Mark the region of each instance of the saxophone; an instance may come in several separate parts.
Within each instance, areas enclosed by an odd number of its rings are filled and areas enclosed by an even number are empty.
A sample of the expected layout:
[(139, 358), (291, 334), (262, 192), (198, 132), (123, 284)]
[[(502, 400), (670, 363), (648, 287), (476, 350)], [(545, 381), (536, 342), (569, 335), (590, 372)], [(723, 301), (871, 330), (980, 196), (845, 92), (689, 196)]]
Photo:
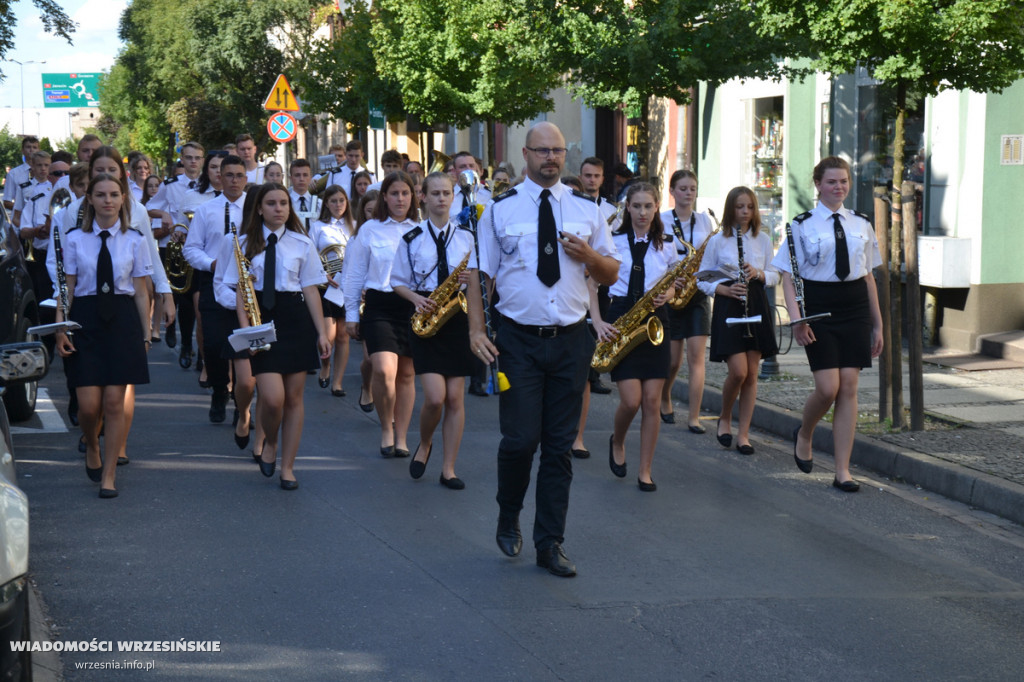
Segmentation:
[[(251, 272), (249, 260), (245, 257), (239, 242), (236, 226), (232, 222), (229, 229), (233, 239), (235, 259), (238, 272), (238, 286), (242, 294), (243, 308), (250, 326), (254, 327), (263, 324), (254, 286), (254, 277)], [(270, 349), (269, 343), (260, 347), (251, 349), (258, 352)]]
[(685, 273), (690, 264), (690, 259), (684, 259), (669, 270), (624, 314), (613, 323), (619, 333), (613, 340), (597, 343), (590, 367), (600, 372), (609, 372), (637, 346), (648, 339), (655, 347), (664, 341), (664, 330), (661, 321), (655, 316), (650, 315), (655, 309), (654, 300), (674, 285), (675, 280)]
[(711, 238), (721, 230), (713, 211), (708, 209), (708, 213), (715, 222), (715, 228), (695, 251), (693, 246), (684, 241), (683, 242), (687, 247), (688, 256), (685, 260), (691, 264), (682, 275), (687, 278), (684, 287), (668, 303), (674, 310), (680, 310), (688, 304), (697, 290), (697, 279), (695, 275), (701, 262), (707, 246)]
[(419, 337), (426, 338), (434, 336), (447, 321), (456, 313), (458, 308), (466, 313), (468, 305), (465, 296), (460, 289), (459, 277), (468, 265), (470, 253), (467, 253), (460, 263), (438, 287), (428, 296), (435, 304), (433, 312), (416, 312), (411, 319), (413, 332)]
[[(52, 237), (55, 260), (55, 270), (58, 294), (57, 298), (63, 322), (69, 322), (70, 305), (69, 294), (64, 267), (63, 251), (59, 225), (53, 224), (52, 229)], [(51, 198), (50, 215), (54, 214), (58, 208), (66, 208), (71, 202), (70, 193), (62, 188), (56, 190)], [(79, 225), (84, 213), (85, 201), (80, 206), (77, 222)], [(67, 329), (66, 334), (70, 337), (73, 333)]]

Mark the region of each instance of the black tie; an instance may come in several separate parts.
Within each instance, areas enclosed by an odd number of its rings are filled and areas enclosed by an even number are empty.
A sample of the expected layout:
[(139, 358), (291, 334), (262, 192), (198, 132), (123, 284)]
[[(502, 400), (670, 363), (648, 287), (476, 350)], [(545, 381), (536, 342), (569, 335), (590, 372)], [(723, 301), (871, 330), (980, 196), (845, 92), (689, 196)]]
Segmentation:
[(632, 232), (628, 232), (630, 244), (632, 265), (628, 284), (627, 297), (631, 305), (635, 304), (644, 294), (645, 282), (645, 276), (644, 259), (649, 246), (649, 241), (634, 241), (634, 236)]
[(844, 280), (850, 274), (849, 256), (848, 249), (845, 237), (845, 233), (840, 221), (840, 216), (837, 212), (832, 215), (836, 247), (836, 257), (835, 272), (840, 281)]
[(537, 274), (539, 279), (548, 287), (552, 287), (560, 278), (559, 258), (557, 248), (557, 231), (552, 207), (549, 198), (551, 193), (549, 189), (544, 189), (540, 195), (540, 203), (538, 221), (538, 257)]
[(97, 263), (96, 275), (98, 312), (101, 320), (108, 322), (114, 318), (114, 278), (111, 254), (107, 245), (107, 240), (110, 235), (109, 231), (104, 230), (99, 232), (101, 240), (101, 245)]
[(428, 225), (432, 236), (435, 242), (437, 254), (437, 266), (438, 286), (449, 276), (449, 266), (447, 260), (445, 238), (445, 230), (441, 229), (437, 235), (433, 235), (433, 228)]
[(189, 182), (189, 189), (194, 189), (196, 185), (196, 181), (194, 180), (193, 180)]
[(303, 195), (300, 198), (300, 211), (305, 212), (307, 211), (306, 199)]
[(276, 272), (276, 244), (278, 240), (276, 233), (272, 233), (268, 238), (265, 253), (263, 285), (263, 306), (268, 310), (272, 310), (276, 302), (275, 280)]

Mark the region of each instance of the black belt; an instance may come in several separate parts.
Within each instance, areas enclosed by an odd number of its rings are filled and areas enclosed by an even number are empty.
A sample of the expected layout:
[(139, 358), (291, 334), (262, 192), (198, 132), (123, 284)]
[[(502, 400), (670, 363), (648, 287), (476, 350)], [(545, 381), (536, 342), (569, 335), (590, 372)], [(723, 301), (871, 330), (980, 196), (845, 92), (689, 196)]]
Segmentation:
[(507, 323), (514, 328), (521, 330), (532, 336), (536, 336), (542, 338), (554, 338), (562, 334), (566, 334), (575, 330), (585, 324), (585, 318), (575, 323), (565, 326), (546, 326), (528, 325), (519, 323), (506, 316), (502, 316), (503, 323)]

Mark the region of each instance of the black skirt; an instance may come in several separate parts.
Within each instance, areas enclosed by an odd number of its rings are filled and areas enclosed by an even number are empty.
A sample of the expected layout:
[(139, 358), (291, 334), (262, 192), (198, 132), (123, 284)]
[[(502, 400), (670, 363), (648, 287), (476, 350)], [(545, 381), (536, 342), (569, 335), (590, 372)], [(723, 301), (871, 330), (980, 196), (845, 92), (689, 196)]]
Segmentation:
[(415, 372), (417, 375), (434, 373), (447, 377), (471, 376), (474, 372), (474, 356), (470, 349), (468, 316), (459, 309), (432, 337), (424, 338), (418, 336), (410, 330), (409, 336)]
[(345, 310), (343, 306), (339, 306), (331, 301), (327, 300), (324, 296), (327, 290), (323, 290), (320, 294), (323, 316), (326, 318), (333, 318), (340, 321), (344, 325)]
[[(667, 339), (663, 339), (662, 343), (656, 346), (647, 339), (638, 345), (610, 371), (610, 378), (614, 382), (630, 379), (665, 379), (668, 374), (671, 358), (671, 349)], [(608, 319), (614, 321), (629, 310), (630, 304), (626, 297), (616, 297), (611, 299), (608, 309)], [(667, 305), (655, 309), (653, 315), (661, 321), (666, 330), (668, 323)]]
[(411, 328), (410, 320), (415, 309), (412, 303), (394, 293), (370, 289), (365, 292), (365, 307), (360, 319), (360, 333), (366, 344), (368, 353), (389, 352), (408, 357), (412, 355), (410, 342)]
[(842, 368), (867, 368), (872, 366), (871, 349), (871, 336), (872, 326), (867, 285), (864, 278), (843, 282), (820, 282), (804, 280), (805, 308), (807, 315), (830, 312), (832, 316), (809, 323), (817, 341), (805, 347), (811, 370)]
[(750, 351), (760, 351), (762, 358), (771, 357), (777, 354), (778, 350), (774, 327), (774, 310), (769, 306), (763, 283), (758, 280), (748, 283), (748, 295), (747, 316), (751, 317), (760, 314), (762, 318), (761, 323), (728, 327), (725, 319), (733, 317), (744, 317), (744, 303), (738, 299), (722, 296), (715, 296), (713, 310), (709, 359), (716, 362), (723, 362), (733, 355)]
[(276, 302), (273, 311), (267, 310), (262, 303), (263, 293), (258, 290), (257, 297), (260, 308), (262, 324), (274, 321), (277, 339), (271, 346), (269, 350), (257, 353), (250, 358), (253, 375), (268, 373), (286, 374), (303, 373), (320, 368), (319, 356), (316, 345), (317, 334), (302, 292), (276, 292)]
[(696, 336), (709, 336), (711, 329), (711, 305), (709, 297), (698, 289), (686, 306), (678, 310), (668, 307), (668, 313), (670, 336), (671, 340), (676, 341)]
[(65, 368), (71, 387), (136, 385), (149, 383), (148, 363), (142, 327), (133, 296), (117, 295), (114, 299), (114, 318), (108, 322), (101, 321), (98, 313), (96, 296), (74, 297), (69, 314), (69, 318), (83, 327), (73, 332), (71, 339), (77, 351), (65, 360)]

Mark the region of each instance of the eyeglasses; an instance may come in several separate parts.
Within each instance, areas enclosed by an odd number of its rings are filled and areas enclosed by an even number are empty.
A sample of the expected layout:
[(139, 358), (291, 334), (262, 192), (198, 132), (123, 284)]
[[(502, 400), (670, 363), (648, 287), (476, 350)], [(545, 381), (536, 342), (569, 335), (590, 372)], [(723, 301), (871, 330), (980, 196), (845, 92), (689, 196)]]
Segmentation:
[(558, 156), (564, 156), (567, 152), (567, 148), (563, 147), (559, 147), (551, 148), (547, 147), (535, 148), (527, 147), (525, 148), (543, 157)]
[(61, 177), (67, 175), (68, 175), (69, 171), (63, 170), (53, 170), (48, 173), (54, 177)]

